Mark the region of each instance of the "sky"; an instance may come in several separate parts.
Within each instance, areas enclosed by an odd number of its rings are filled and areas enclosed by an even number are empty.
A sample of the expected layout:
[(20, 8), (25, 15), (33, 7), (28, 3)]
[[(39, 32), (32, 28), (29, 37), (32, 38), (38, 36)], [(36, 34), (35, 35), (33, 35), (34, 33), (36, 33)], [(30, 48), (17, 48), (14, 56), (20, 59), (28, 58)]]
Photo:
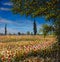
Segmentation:
[[(11, 0), (1, 0), (0, 5), (0, 33), (4, 33), (4, 28), (6, 23), (7, 25), (7, 32), (10, 33), (16, 33), (17, 35), (18, 32), (25, 33), (28, 31), (31, 32), (33, 32), (33, 24), (34, 18), (32, 18), (29, 16), (30, 17), (22, 16), (19, 14), (13, 14), (13, 12), (11, 10), (13, 4), (9, 1)], [(41, 25), (46, 23), (45, 19), (42, 17), (36, 17), (35, 19), (36, 21), (38, 33), (39, 33), (39, 31), (41, 27)]]

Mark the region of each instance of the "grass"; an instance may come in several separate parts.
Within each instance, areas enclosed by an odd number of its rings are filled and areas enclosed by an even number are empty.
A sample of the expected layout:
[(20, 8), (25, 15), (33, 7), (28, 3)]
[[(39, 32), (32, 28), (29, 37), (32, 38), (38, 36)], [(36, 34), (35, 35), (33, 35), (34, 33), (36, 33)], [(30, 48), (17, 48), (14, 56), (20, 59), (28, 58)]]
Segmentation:
[[(36, 56), (37, 57), (37, 60), (40, 57), (42, 61), (42, 58), (45, 58), (46, 54), (47, 56), (50, 56), (50, 53), (49, 52), (51, 52), (51, 48), (49, 47), (55, 43), (56, 43), (56, 41), (55, 38), (53, 36), (47, 36), (44, 40), (43, 36), (38, 36), (37, 34), (36, 36), (26, 35), (26, 36), (9, 36), (7, 35), (7, 36), (0, 36), (0, 61), (3, 62), (5, 61), (5, 62), (8, 61), (8, 62), (18, 62), (20, 61), (23, 62), (26, 61), (27, 62), (26, 60), (30, 60), (32, 56), (34, 60)], [(32, 62), (31, 60), (30, 62)], [(38, 56), (40, 56), (38, 57)], [(30, 58), (30, 59), (29, 58)], [(47, 58), (46, 58), (47, 59)]]

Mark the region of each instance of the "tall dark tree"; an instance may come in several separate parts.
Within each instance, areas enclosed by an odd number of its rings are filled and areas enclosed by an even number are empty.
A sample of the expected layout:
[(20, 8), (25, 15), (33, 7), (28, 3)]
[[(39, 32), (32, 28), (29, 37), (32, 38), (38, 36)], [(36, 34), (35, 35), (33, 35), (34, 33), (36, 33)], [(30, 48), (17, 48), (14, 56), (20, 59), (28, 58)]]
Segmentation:
[(7, 35), (7, 24), (5, 24), (5, 35)]
[(38, 34), (37, 33), (37, 28), (36, 21), (34, 19), (33, 27), (34, 35)]
[(21, 35), (20, 31), (19, 33), (18, 31), (18, 35)]

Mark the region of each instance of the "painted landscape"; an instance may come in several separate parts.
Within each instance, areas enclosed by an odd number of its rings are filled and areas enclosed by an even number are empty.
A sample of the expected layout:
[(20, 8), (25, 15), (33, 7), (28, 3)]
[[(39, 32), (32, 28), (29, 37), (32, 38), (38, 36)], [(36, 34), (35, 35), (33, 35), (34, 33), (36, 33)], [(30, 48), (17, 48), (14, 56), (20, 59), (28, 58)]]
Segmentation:
[(0, 0), (0, 62), (60, 62), (60, 0)]

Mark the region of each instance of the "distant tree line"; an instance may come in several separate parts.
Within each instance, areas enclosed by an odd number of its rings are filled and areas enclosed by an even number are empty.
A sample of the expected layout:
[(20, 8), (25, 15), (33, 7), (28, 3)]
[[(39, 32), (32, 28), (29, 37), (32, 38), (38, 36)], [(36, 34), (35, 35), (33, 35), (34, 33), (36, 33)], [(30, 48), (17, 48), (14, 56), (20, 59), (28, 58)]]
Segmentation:
[[(11, 34), (10, 32), (8, 35), (36, 35), (37, 33), (37, 27), (35, 19), (33, 22), (33, 32), (27, 31), (27, 33), (23, 33), (19, 32), (17, 34), (15, 33)], [(7, 35), (7, 24), (5, 24), (5, 29), (4, 27), (5, 33), (3, 34), (4, 33), (0, 33), (0, 35)]]
[(33, 32), (28, 31), (25, 33), (17, 32), (17, 34), (15, 33), (11, 34), (13, 33), (9, 33), (9, 34), (7, 32), (7, 24), (5, 24), (5, 29), (4, 27), (5, 31), (4, 33), (0, 33), (0, 35), (36, 35), (40, 35), (41, 34), (38, 34), (42, 32), (42, 36), (43, 34), (45, 38), (46, 35), (54, 34), (53, 30), (54, 32), (54, 28), (53, 27), (46, 24), (42, 25), (42, 30), (41, 28), (39, 33), (37, 33), (37, 25), (35, 20), (34, 18), (33, 25)]

